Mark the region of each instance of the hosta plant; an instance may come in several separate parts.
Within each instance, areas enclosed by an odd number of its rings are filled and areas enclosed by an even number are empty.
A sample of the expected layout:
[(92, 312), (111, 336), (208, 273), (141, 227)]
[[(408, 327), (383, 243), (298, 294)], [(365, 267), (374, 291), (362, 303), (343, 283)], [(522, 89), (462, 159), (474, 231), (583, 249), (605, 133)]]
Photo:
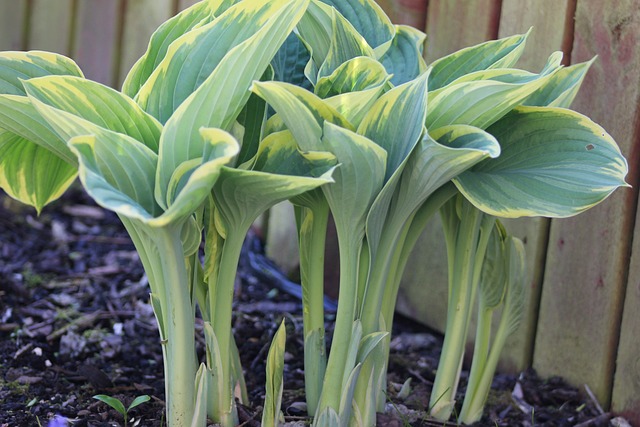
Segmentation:
[[(561, 67), (562, 54), (554, 52), (538, 74), (514, 68), (525, 46), (527, 33), (465, 49), (426, 65), (421, 56), (425, 34), (409, 27), (393, 25), (373, 0), (204, 0), (160, 25), (119, 92), (88, 80), (69, 58), (44, 52), (0, 52), (0, 120), (0, 186), (13, 197), (39, 209), (61, 195), (78, 174), (86, 190), (100, 205), (117, 212), (132, 238), (148, 276), (165, 360), (168, 425), (205, 425), (207, 417), (227, 427), (237, 424), (234, 391), (247, 395), (231, 325), (233, 286), (242, 240), (255, 218), (276, 203), (289, 199), (296, 207), (304, 307), (305, 382), (308, 408), (316, 426), (374, 425), (376, 411), (383, 410), (390, 334), (398, 288), (411, 251), (427, 220), (439, 211), (445, 230), (449, 260), (449, 309), (444, 348), (430, 404), (433, 416), (446, 420), (452, 413), (472, 307), (478, 297), (480, 306), (474, 371), (463, 407), (463, 423), (478, 419), (505, 335), (517, 325), (522, 247), (503, 232), (496, 217), (540, 216), (561, 217), (574, 215), (600, 202), (624, 182), (627, 165), (611, 136), (588, 118), (565, 108), (575, 96), (589, 64)], [(324, 238), (329, 215), (335, 220), (340, 250), (340, 293), (331, 350), (327, 358), (322, 294)], [(279, 423), (284, 329), (274, 339), (267, 366), (268, 389), (263, 422), (268, 426)], [(196, 359), (194, 333), (196, 304), (203, 318), (207, 353), (201, 364)], [(506, 307), (496, 336), (491, 344), (489, 313), (501, 303)], [(198, 252), (204, 235), (204, 262)]]

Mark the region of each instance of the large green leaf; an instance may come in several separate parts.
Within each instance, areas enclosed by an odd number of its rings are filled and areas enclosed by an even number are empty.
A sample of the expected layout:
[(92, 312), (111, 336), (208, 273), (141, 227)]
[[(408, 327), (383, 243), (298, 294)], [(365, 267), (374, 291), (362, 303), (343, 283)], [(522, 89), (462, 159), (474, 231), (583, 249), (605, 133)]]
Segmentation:
[(431, 91), (445, 86), (460, 77), (471, 72), (493, 68), (510, 68), (515, 64), (521, 55), (530, 31), (525, 34), (513, 36), (497, 40), (489, 41), (457, 51), (451, 54), (434, 61), (431, 65), (433, 68), (429, 82), (429, 90)]
[(396, 86), (407, 82), (414, 79), (419, 75), (426, 71), (427, 67), (423, 57), (423, 47), (426, 37), (424, 33), (412, 27), (404, 25), (396, 25), (395, 30), (395, 35), (389, 48), (381, 58), (380, 60), (385, 67), (388, 73), (393, 75), (391, 82)]
[(339, 113), (326, 102), (307, 90), (283, 82), (255, 82), (252, 87), (252, 91), (264, 98), (277, 113), (286, 126), (293, 134), (301, 148), (306, 151), (320, 150), (319, 144), (322, 133), (322, 126), (325, 121), (350, 129), (354, 130), (353, 126)]
[(323, 100), (328, 106), (333, 108), (351, 124), (356, 128), (358, 127), (366, 115), (371, 109), (375, 103), (385, 92), (388, 88), (389, 83), (388, 81), (378, 86), (361, 91), (343, 93)]
[(38, 51), (20, 52), (9, 51), (7, 52), (0, 52), (0, 94), (25, 95), (25, 91), (22, 84), (21, 80), (27, 80), (31, 78), (52, 75), (70, 75), (82, 77), (82, 73), (74, 61), (64, 56), (58, 54)]
[[(93, 133), (92, 129), (100, 128), (130, 136), (144, 144), (157, 153), (162, 127), (159, 122), (145, 112), (130, 98), (117, 91), (98, 83), (78, 77), (68, 76), (47, 76), (24, 82), (29, 98), (37, 109), (55, 130), (66, 140), (74, 136)], [(75, 132), (63, 136), (61, 120), (57, 116), (62, 113), (72, 121), (76, 128)]]
[(395, 34), (394, 28), (390, 20), (379, 5), (374, 0), (321, 0), (324, 2), (336, 8), (354, 27), (358, 33), (362, 35), (366, 41), (368, 45), (374, 48), (378, 57), (384, 54)]
[(176, 40), (190, 31), (208, 23), (214, 18), (214, 8), (217, 3), (225, 3), (225, 1), (219, 0), (214, 1), (201, 1), (186, 9), (165, 22), (153, 33), (146, 52), (133, 66), (126, 77), (123, 85), (122, 92), (133, 98), (144, 84), (166, 55), (170, 45)]
[(524, 101), (522, 105), (535, 106), (545, 106), (567, 108), (570, 106), (580, 87), (589, 68), (596, 58), (594, 57), (592, 60), (560, 69), (550, 78), (546, 80), (544, 84)]
[(336, 163), (334, 156), (328, 153), (304, 153), (299, 150), (290, 132), (286, 131), (270, 135), (262, 141), (260, 148), (251, 166), (251, 170), (224, 167), (213, 189), (215, 204), (226, 228), (232, 227), (239, 230), (248, 229), (257, 217), (273, 205), (333, 181), (331, 177)]
[[(175, 168), (182, 163), (202, 155), (202, 140), (199, 134), (199, 127), (213, 127), (229, 130), (242, 110), (252, 92), (248, 90), (253, 81), (259, 79), (264, 73), (276, 52), (295, 26), (306, 8), (307, 0), (292, 0), (272, 2), (280, 6), (278, 10), (273, 12), (267, 22), (252, 36), (229, 51), (203, 83), (175, 112), (165, 126), (161, 139), (158, 175), (156, 186), (156, 198), (161, 205), (167, 204), (166, 194), (167, 186)], [(235, 25), (242, 25), (244, 21), (240, 20)], [(230, 8), (225, 14), (234, 12)], [(270, 6), (264, 6), (270, 11)]]
[(329, 52), (331, 43), (333, 23), (332, 18), (332, 8), (319, 0), (311, 0), (307, 9), (296, 28), (301, 40), (305, 45), (310, 53), (310, 59), (308, 64), (305, 68), (305, 75), (311, 82), (315, 84), (319, 67), (323, 63)]
[(316, 84), (315, 93), (321, 98), (326, 98), (337, 95), (350, 92), (361, 91), (382, 85), (388, 81), (390, 77), (382, 64), (373, 58), (364, 56), (359, 56), (346, 61), (341, 64), (331, 75), (320, 78)]
[(4, 130), (0, 130), (0, 186), (7, 194), (23, 203), (33, 206), (39, 213), (44, 206), (60, 197), (73, 182), (77, 174), (76, 167), (54, 155), (50, 151), (11, 132)]
[(0, 95), (0, 128), (11, 132), (20, 136), (30, 143), (36, 144), (41, 147), (51, 152), (51, 156), (56, 156), (72, 165), (77, 165), (77, 158), (68, 148), (65, 140), (61, 139), (51, 128), (47, 121), (43, 118), (33, 106), (31, 102), (27, 97), (14, 95)]
[(304, 72), (306, 64), (310, 61), (310, 54), (304, 44), (294, 32), (288, 36), (286, 40), (275, 56), (271, 63), (275, 73), (274, 80), (290, 83), (311, 90), (312, 90), (311, 82), (306, 78)]
[(318, 70), (317, 79), (331, 75), (337, 68), (345, 62), (351, 59), (362, 56), (367, 57), (373, 57), (374, 53), (372, 49), (350, 23), (341, 15), (332, 9), (332, 35), (329, 50)]
[(359, 125), (358, 133), (367, 137), (375, 142), (387, 151), (387, 165), (385, 175), (385, 182), (391, 176), (413, 149), (417, 143), (423, 131), (423, 125), (427, 112), (427, 82), (428, 74), (426, 73), (412, 81), (397, 87), (384, 94), (378, 99)]
[(426, 121), (427, 128), (432, 129), (455, 124), (462, 124), (474, 126), (485, 129), (523, 101), (544, 84), (544, 82), (551, 77), (538, 75), (538, 78), (522, 83), (509, 83), (493, 80), (484, 80), (454, 83), (435, 91), (429, 92), (429, 109)]
[[(231, 50), (251, 38), (272, 18), (283, 14), (283, 9), (291, 7), (295, 12), (301, 1), (296, 8), (289, 0), (248, 0), (237, 3), (210, 23), (189, 32), (172, 43), (163, 59), (142, 87), (136, 97), (136, 101), (147, 111), (162, 122), (166, 122), (180, 104), (206, 80)], [(253, 59), (246, 53), (241, 60), (242, 67)], [(276, 51), (269, 56), (269, 62)], [(239, 64), (236, 64), (236, 74)]]
[(627, 173), (627, 164), (615, 142), (602, 128), (581, 114), (560, 108), (530, 107), (518, 107), (487, 130), (497, 138), (502, 148), (502, 153), (499, 158), (486, 160), (455, 178), (454, 182), (461, 192), (478, 208), (489, 214), (502, 217), (536, 216), (565, 217), (574, 215), (589, 208), (603, 200), (618, 187), (626, 185), (624, 179)]

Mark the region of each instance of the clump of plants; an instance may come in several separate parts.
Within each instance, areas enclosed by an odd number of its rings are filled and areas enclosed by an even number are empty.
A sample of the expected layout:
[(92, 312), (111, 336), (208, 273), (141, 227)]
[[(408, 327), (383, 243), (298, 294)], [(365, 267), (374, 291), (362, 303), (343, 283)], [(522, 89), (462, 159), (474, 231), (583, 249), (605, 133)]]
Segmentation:
[[(38, 52), (0, 52), (0, 150), (0, 186), (11, 196), (40, 210), (63, 193), (77, 177), (98, 204), (117, 213), (130, 234), (148, 276), (165, 364), (168, 426), (206, 426), (207, 418), (226, 427), (238, 424), (234, 389), (246, 400), (243, 374), (231, 326), (233, 287), (243, 238), (256, 218), (275, 204), (288, 199), (295, 205), (299, 237), (304, 311), (306, 399), (316, 426), (371, 426), (384, 403), (390, 334), (398, 288), (411, 251), (427, 220), (438, 212), (442, 218), (449, 261), (449, 307), (444, 346), (429, 407), (433, 416), (444, 421), (452, 414), (473, 304), (479, 307), (472, 371), (459, 420), (469, 424), (480, 418), (504, 340), (520, 320), (525, 279), (523, 244), (506, 233), (498, 218), (526, 216), (569, 217), (592, 207), (625, 183), (627, 164), (613, 139), (589, 118), (568, 109), (591, 63), (562, 67), (562, 53), (553, 53), (539, 74), (514, 68), (525, 46), (527, 33), (464, 49), (427, 65), (421, 57), (425, 34), (406, 26), (392, 24), (373, 0), (203, 0), (170, 19), (153, 34), (146, 53), (132, 68), (120, 92), (84, 78), (74, 61), (61, 55)], [(331, 215), (337, 227), (340, 257), (340, 292), (331, 352), (326, 350), (322, 291), (326, 226)], [(281, 326), (269, 351), (264, 426), (279, 424), (285, 333)], [(195, 351), (194, 326), (197, 305), (205, 324), (206, 358), (198, 362)], [(496, 335), (491, 337), (493, 310), (503, 308)], [(204, 263), (197, 255), (204, 235)]]

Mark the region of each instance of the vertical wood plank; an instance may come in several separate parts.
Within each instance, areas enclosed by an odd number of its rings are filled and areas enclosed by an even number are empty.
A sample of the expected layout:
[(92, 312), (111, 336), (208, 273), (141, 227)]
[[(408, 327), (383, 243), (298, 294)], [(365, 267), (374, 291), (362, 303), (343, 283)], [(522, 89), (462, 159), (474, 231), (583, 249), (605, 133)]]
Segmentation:
[(477, 0), (472, 2), (464, 0), (437, 0), (429, 3), (426, 30), (428, 37), (427, 41), (426, 56), (427, 63), (460, 49), (492, 39), (496, 38), (498, 31), (498, 23), (500, 16), (500, 0)]
[[(560, 374), (575, 384), (588, 384), (604, 407), (609, 407), (618, 340), (622, 305), (626, 282), (631, 233), (636, 205), (636, 190), (621, 189), (604, 203), (586, 213), (570, 219), (552, 221), (533, 366), (544, 376)], [(585, 113), (605, 128), (617, 141), (630, 162), (629, 182), (637, 188), (638, 164), (638, 145), (633, 124), (637, 125), (640, 73), (640, 52), (637, 48), (639, 42), (640, 0), (606, 0), (594, 2), (580, 0), (577, 5), (574, 46), (572, 56), (574, 62), (590, 60), (596, 53), (599, 57), (585, 79), (584, 86), (574, 104), (574, 108)]]
[(391, 0), (376, 0), (376, 2), (384, 11), (390, 19), (394, 22), (395, 22), (395, 13), (394, 6), (395, 2)]
[(110, 86), (116, 86), (116, 79), (119, 50), (120, 15), (123, 0), (112, 0), (108, 1), (98, 0), (77, 0), (77, 17), (74, 41), (73, 55), (87, 78), (91, 79)]
[(70, 55), (73, 9), (73, 0), (57, 0), (55, 6), (48, 0), (32, 0), (30, 10), (31, 14), (29, 32), (29, 44), (28, 48), (31, 50), (41, 50), (55, 52), (66, 56)]
[(409, 25), (419, 29), (424, 29), (426, 24), (427, 0), (398, 0), (396, 3), (396, 9), (394, 13), (393, 23)]
[(147, 48), (151, 35), (161, 24), (172, 16), (174, 7), (173, 0), (127, 0), (124, 16), (121, 55), (118, 87), (120, 87), (130, 69), (137, 60), (143, 55)]
[[(574, 5), (572, 0), (540, 0), (534, 4), (527, 0), (503, 0), (500, 22), (499, 37), (505, 37), (526, 32), (529, 28), (534, 27), (523, 55), (518, 63), (518, 67), (536, 71), (540, 70), (551, 53), (563, 49), (566, 34), (573, 34), (572, 27)], [(521, 239), (525, 245), (529, 283), (525, 296), (525, 308), (522, 321), (518, 330), (509, 338), (501, 357), (502, 368), (511, 371), (521, 370), (531, 365), (533, 354), (533, 347), (537, 324), (544, 264), (545, 260), (549, 227), (549, 220), (540, 218), (524, 218), (503, 221), (509, 233)], [(568, 20), (571, 25), (571, 29), (564, 27)], [(571, 52), (567, 51), (566, 56)]]
[(201, 0), (179, 0), (179, 2), (178, 6), (180, 10), (186, 9), (186, 8), (191, 6)]
[(0, 5), (0, 51), (11, 50), (24, 50), (26, 41), (25, 36), (26, 32), (24, 27), (27, 22), (26, 18), (27, 10), (27, 0), (12, 0), (10, 1), (3, 1)]
[[(630, 270), (627, 286), (621, 329), (614, 380), (612, 400), (612, 408), (615, 412), (636, 410), (636, 418), (640, 412), (640, 317), (637, 313), (640, 313), (640, 205), (636, 213), (635, 227)], [(636, 142), (640, 142), (640, 130), (636, 127)]]

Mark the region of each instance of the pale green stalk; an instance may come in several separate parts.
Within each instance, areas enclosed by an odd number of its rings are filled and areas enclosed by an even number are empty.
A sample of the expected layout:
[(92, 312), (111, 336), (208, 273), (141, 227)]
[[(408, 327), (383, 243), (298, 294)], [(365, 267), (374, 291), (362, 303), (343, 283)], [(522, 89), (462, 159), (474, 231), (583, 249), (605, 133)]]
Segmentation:
[(308, 415), (315, 414), (321, 394), (327, 360), (326, 352), (324, 318), (324, 258), (329, 209), (328, 204), (323, 200), (309, 208), (298, 207), (301, 220), (299, 225), (300, 251), (300, 267), (303, 301), (304, 358), (305, 390)]
[(237, 412), (233, 398), (233, 383), (231, 354), (226, 350), (232, 347), (232, 311), (235, 279), (240, 255), (245, 234), (242, 230), (233, 230), (229, 229), (223, 245), (217, 280), (213, 277), (209, 277), (209, 303), (213, 329), (218, 342), (220, 351), (225, 353), (220, 355), (222, 372), (217, 380), (221, 382), (220, 390), (222, 390), (221, 394), (215, 397), (213, 412), (218, 423), (225, 427), (232, 427), (238, 424)]
[[(448, 248), (453, 245), (454, 258), (449, 260), (449, 285), (448, 308), (444, 342), (430, 401), (431, 415), (441, 420), (447, 420), (452, 413), (463, 359), (473, 303), (475, 299), (482, 261), (488, 241), (488, 235), (493, 225), (493, 221), (486, 221), (486, 216), (463, 199), (459, 198), (450, 202), (454, 205), (445, 210), (447, 215), (457, 215), (455, 203), (461, 202), (459, 221), (452, 221), (457, 227), (456, 231), (445, 225), (445, 234)], [(443, 218), (443, 223), (447, 224), (452, 218)]]

